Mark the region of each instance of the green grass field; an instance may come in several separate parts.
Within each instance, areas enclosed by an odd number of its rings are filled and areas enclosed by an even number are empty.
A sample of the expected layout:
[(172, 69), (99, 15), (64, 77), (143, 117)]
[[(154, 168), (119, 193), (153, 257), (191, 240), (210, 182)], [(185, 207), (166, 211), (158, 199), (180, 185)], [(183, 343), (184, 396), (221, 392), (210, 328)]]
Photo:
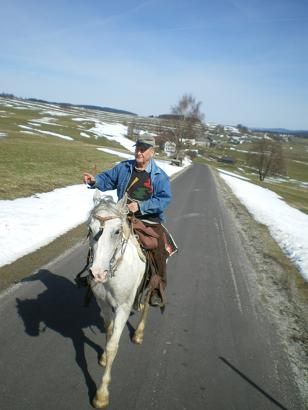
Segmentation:
[(82, 179), (82, 173), (86, 171), (94, 172), (94, 167), (99, 170), (111, 167), (115, 160), (113, 156), (106, 154), (95, 149), (95, 146), (77, 141), (61, 141), (51, 137), (33, 136), (25, 136), (27, 137), (19, 136), (7, 138), (0, 141), (1, 184), (0, 189), (0, 199), (11, 199), (29, 196), (37, 192), (47, 192), (57, 188), (69, 185), (81, 183)]
[[(250, 148), (250, 144), (243, 144), (232, 147), (228, 146), (224, 149), (211, 148), (205, 155), (205, 158), (198, 158), (198, 161), (206, 163), (216, 169), (222, 169), (236, 173), (247, 178), (252, 182), (258, 185), (271, 190), (275, 192), (279, 195), (290, 205), (308, 214), (308, 140), (292, 137), (284, 146), (284, 150), (287, 160), (287, 165), (288, 175), (285, 177), (267, 178), (261, 182), (258, 177), (256, 170), (247, 165), (247, 152)], [(212, 160), (210, 156), (215, 156), (219, 157), (224, 156), (232, 157), (236, 160), (235, 164), (228, 164)]]
[[(80, 124), (72, 120), (72, 116), (56, 117), (56, 123), (38, 125), (29, 130), (19, 126), (32, 128), (33, 120), (44, 118), (44, 113), (31, 109), (23, 110), (0, 105), (0, 132), (7, 135), (0, 139), (0, 175), (1, 179), (0, 194), (0, 199), (12, 199), (29, 196), (39, 192), (47, 192), (57, 188), (69, 185), (82, 183), (82, 174), (86, 171), (94, 173), (111, 167), (120, 158), (95, 149), (102, 146), (111, 148), (124, 149), (118, 143), (110, 141), (104, 138), (85, 138), (80, 136), (80, 132), (85, 131), (94, 125), (91, 121)], [(75, 138), (73, 142), (39, 132), (47, 131)]]

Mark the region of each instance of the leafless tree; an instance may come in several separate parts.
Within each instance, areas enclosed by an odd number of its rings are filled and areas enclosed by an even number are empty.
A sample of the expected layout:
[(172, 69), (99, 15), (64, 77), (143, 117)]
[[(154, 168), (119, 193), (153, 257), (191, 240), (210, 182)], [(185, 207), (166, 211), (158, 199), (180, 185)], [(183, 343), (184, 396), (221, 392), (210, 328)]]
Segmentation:
[(237, 127), (240, 133), (243, 134), (247, 134), (249, 131), (247, 127), (240, 124), (238, 124)]
[(172, 127), (176, 142), (179, 148), (180, 148), (184, 139), (191, 139), (198, 136), (204, 132), (204, 125), (202, 121), (204, 120), (204, 115), (200, 109), (202, 102), (197, 102), (195, 98), (190, 94), (184, 94), (181, 98), (177, 104), (171, 107), (171, 112), (173, 115), (173, 125)]
[(253, 144), (250, 152), (248, 155), (248, 163), (251, 165), (256, 167), (258, 171), (260, 181), (264, 181), (267, 176), (276, 175), (287, 175), (287, 170), (286, 159), (284, 153), (281, 140), (276, 138), (271, 138), (264, 136)]
[(201, 111), (200, 108), (202, 104), (202, 102), (197, 102), (195, 98), (190, 94), (184, 94), (176, 105), (172, 106), (171, 109), (172, 114), (178, 115), (183, 117), (185, 119), (193, 120), (201, 122), (204, 120), (204, 115)]
[(137, 137), (139, 134), (140, 128), (140, 124), (139, 126), (138, 120), (134, 119), (132, 119), (132, 120), (128, 122), (127, 129), (127, 134), (128, 138), (129, 138), (135, 141)]

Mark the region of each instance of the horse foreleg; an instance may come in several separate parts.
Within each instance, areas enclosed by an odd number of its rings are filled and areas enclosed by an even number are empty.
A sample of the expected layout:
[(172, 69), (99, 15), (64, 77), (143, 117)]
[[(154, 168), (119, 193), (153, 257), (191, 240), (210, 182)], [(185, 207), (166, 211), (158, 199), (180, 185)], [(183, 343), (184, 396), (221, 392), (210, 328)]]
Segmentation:
[(148, 292), (144, 304), (142, 315), (139, 323), (132, 339), (133, 342), (137, 344), (142, 344), (144, 337), (144, 331), (147, 319), (149, 308), (150, 292)]
[[(111, 337), (113, 332), (113, 328), (114, 324), (113, 319), (112, 322), (111, 320), (107, 326), (106, 324), (106, 346), (107, 346), (108, 343)], [(99, 363), (101, 366), (105, 367), (106, 365), (106, 347), (103, 353), (100, 358)]]
[(108, 406), (109, 402), (109, 385), (111, 381), (111, 371), (112, 365), (118, 350), (119, 342), (121, 334), (128, 319), (130, 313), (130, 309), (120, 309), (116, 312), (115, 316), (113, 328), (110, 338), (108, 339), (105, 351), (106, 353), (106, 365), (101, 384), (97, 390), (95, 398), (93, 400), (93, 406), (96, 408), (102, 408)]

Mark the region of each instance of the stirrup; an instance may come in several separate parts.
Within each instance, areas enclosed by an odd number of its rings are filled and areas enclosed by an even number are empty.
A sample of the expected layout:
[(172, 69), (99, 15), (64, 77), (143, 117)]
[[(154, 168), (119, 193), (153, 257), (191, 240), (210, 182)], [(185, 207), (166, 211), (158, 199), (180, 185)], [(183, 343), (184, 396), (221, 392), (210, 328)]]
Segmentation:
[(154, 307), (159, 306), (157, 307), (161, 307), (161, 308), (165, 306), (165, 304), (162, 298), (159, 293), (159, 291), (158, 289), (154, 289), (151, 295), (150, 300), (150, 305)]

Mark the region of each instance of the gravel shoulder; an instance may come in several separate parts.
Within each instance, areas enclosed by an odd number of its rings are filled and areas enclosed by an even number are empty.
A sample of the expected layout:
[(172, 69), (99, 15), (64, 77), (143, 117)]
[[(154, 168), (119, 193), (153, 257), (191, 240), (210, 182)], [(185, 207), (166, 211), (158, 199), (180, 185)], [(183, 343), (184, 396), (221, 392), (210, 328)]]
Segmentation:
[(217, 175), (216, 171), (212, 171), (226, 207), (229, 211), (232, 219), (241, 239), (242, 245), (254, 269), (249, 275), (248, 280), (257, 300), (269, 314), (275, 326), (290, 360), (291, 366), (294, 372), (294, 376), (305, 403), (308, 408), (308, 284), (301, 276), (296, 268), (290, 261), (271, 236), (266, 226), (256, 222), (246, 209), (239, 201), (221, 178)]

